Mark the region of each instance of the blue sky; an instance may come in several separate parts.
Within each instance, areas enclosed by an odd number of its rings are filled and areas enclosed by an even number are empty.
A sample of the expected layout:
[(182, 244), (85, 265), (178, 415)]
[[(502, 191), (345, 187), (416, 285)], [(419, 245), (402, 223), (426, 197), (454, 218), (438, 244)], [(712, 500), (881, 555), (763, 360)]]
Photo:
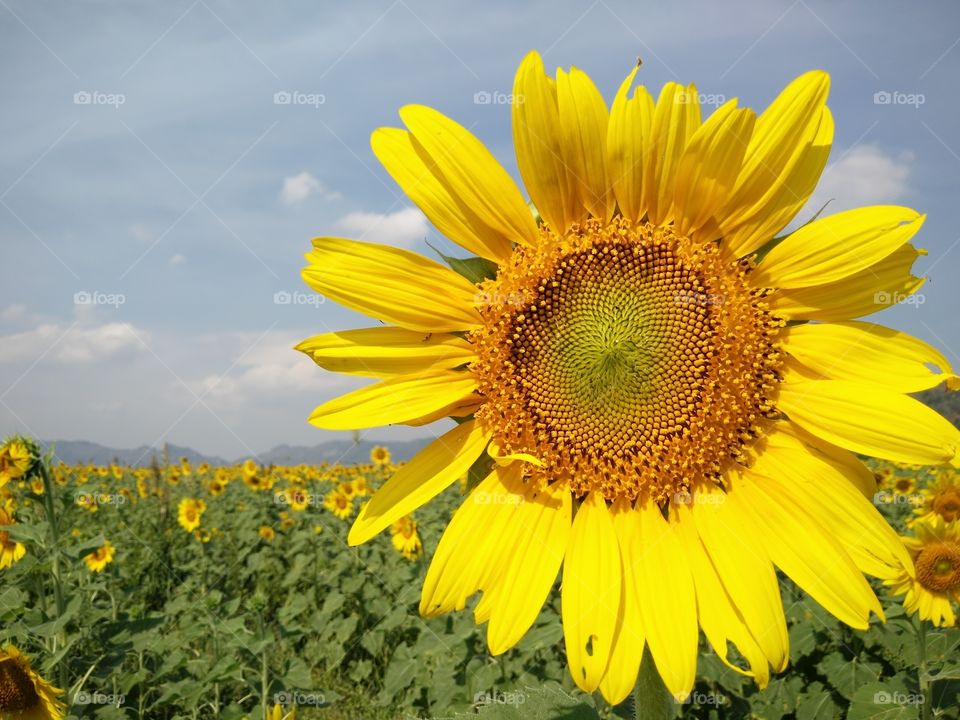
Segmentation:
[[(330, 303), (311, 302), (298, 276), (311, 236), (336, 233), (428, 251), (423, 240), (445, 245), (378, 165), (368, 146), (372, 129), (398, 123), (397, 108), (412, 102), (434, 106), (472, 128), (516, 178), (507, 104), (477, 104), (476, 93), (510, 93), (517, 63), (529, 49), (539, 49), (548, 67), (576, 65), (588, 71), (608, 100), (640, 54), (645, 62), (639, 80), (657, 91), (666, 80), (695, 81), (702, 93), (741, 98), (741, 103), (762, 109), (793, 76), (813, 67), (830, 71), (837, 132), (831, 161), (812, 206), (833, 197), (835, 209), (874, 203), (908, 204), (930, 215), (916, 242), (931, 253), (916, 266), (930, 278), (920, 303), (898, 306), (872, 318), (935, 343), (960, 365), (960, 330), (956, 320), (960, 171), (960, 95), (960, 7), (954, 2), (636, 2), (448, 3), (405, 0), (343, 4), (305, 2), (261, 3), (214, 0), (37, 2), (4, 0), (0, 2), (0, 80), (4, 101), (0, 131), (0, 234), (4, 270), (0, 293), (0, 432), (28, 432), (43, 438), (86, 439), (123, 447), (167, 441), (230, 457), (256, 454), (278, 443), (311, 444), (330, 437), (304, 422), (312, 407), (352, 385), (324, 372), (290, 349), (297, 340), (316, 333), (366, 324), (362, 318)], [(428, 429), (367, 431), (374, 439), (438, 433)]]

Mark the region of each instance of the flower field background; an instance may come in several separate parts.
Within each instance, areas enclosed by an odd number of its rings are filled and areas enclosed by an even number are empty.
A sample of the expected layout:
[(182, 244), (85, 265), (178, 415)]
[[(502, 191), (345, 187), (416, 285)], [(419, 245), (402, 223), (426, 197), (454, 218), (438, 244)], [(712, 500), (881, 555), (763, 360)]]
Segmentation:
[[(484, 632), (467, 612), (423, 620), (416, 610), (428, 560), (448, 519), (470, 485), (468, 478), (373, 542), (354, 549), (346, 545), (347, 530), (360, 505), (396, 469), (382, 449), (365, 465), (262, 467), (251, 461), (232, 467), (191, 466), (185, 461), (158, 461), (150, 468), (52, 464), (45, 482), (39, 465), (19, 474), (9, 457), (2, 492), (0, 618), (10, 641), (33, 658), (36, 670), (65, 692), (70, 716), (81, 718), (402, 718), (413, 717), (562, 718), (635, 717), (630, 700), (615, 709), (575, 689), (565, 668), (557, 592), (518, 647), (495, 659), (487, 653)], [(675, 712), (687, 717), (862, 718), (956, 717), (960, 699), (960, 629), (934, 628), (907, 615), (885, 587), (876, 584), (889, 622), (859, 634), (843, 626), (784, 578), (780, 583), (790, 629), (791, 667), (764, 691), (728, 667), (702, 643), (696, 690)], [(955, 471), (872, 463), (878, 481), (874, 502), (902, 534), (922, 514), (960, 513), (960, 475)], [(473, 502), (496, 501), (475, 495)]]

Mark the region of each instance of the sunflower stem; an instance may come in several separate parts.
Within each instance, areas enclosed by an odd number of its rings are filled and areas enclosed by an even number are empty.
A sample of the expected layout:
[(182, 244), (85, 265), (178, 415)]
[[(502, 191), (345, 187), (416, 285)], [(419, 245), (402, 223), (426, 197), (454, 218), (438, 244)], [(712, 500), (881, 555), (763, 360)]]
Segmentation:
[(930, 683), (928, 678), (927, 659), (927, 633), (925, 621), (917, 619), (916, 625), (917, 629), (918, 651), (918, 687), (921, 698), (921, 716), (922, 720), (928, 720), (932, 717), (930, 702), (931, 692)]
[(669, 720), (675, 716), (674, 698), (668, 691), (661, 678), (650, 653), (649, 647), (645, 647), (636, 686), (633, 692), (635, 720)]
[[(59, 522), (56, 514), (55, 505), (54, 486), (43, 458), (38, 458), (37, 463), (44, 487), (44, 505), (50, 530), (51, 542), (51, 570), (57, 615), (57, 621), (65, 614), (65, 603), (60, 568), (60, 558), (61, 550), (60, 545)], [(63, 656), (58, 663), (58, 674), (60, 687), (66, 688), (67, 683), (67, 667)], [(55, 650), (66, 645), (66, 629), (60, 629), (55, 637)]]

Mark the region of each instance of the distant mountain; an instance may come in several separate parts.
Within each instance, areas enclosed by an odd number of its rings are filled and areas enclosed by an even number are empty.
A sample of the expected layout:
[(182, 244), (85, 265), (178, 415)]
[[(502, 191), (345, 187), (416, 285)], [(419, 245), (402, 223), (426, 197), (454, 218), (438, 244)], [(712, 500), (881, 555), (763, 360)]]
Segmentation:
[[(286, 465), (331, 463), (354, 464), (369, 462), (371, 448), (380, 445), (388, 447), (394, 461), (407, 461), (430, 442), (430, 438), (394, 442), (386, 441), (380, 442), (363, 440), (358, 443), (348, 440), (332, 440), (313, 446), (300, 446), (280, 445), (254, 458), (264, 465)], [(130, 466), (149, 466), (155, 456), (160, 461), (163, 456), (163, 447), (155, 448), (144, 446), (132, 449), (119, 449), (85, 441), (58, 440), (41, 443), (46, 447), (53, 446), (55, 453), (55, 461), (62, 461), (70, 465), (85, 463), (107, 465), (114, 462)], [(241, 462), (251, 456), (246, 455), (231, 461), (215, 456), (209, 456), (187, 447), (167, 445), (168, 458), (174, 462), (185, 456), (193, 466), (205, 462), (211, 465), (227, 465)]]

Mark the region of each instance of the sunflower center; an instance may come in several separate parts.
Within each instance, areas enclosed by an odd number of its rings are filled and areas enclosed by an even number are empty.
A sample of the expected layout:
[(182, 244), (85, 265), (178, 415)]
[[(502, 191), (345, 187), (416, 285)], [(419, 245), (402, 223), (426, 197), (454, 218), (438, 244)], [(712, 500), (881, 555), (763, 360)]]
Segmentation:
[(933, 505), (935, 512), (944, 518), (947, 523), (960, 519), (960, 494), (956, 490), (952, 490), (944, 494), (935, 498)]
[(32, 680), (19, 663), (12, 659), (0, 660), (0, 713), (9, 713), (27, 710), (37, 707), (39, 698)]
[(610, 501), (622, 496), (631, 499), (646, 491), (659, 501), (702, 480), (716, 480), (725, 463), (739, 457), (742, 446), (754, 438), (758, 421), (772, 412), (779, 353), (772, 344), (781, 324), (765, 310), (762, 293), (751, 289), (744, 280), (749, 267), (723, 260), (714, 244), (697, 245), (665, 228), (632, 226), (619, 219), (605, 227), (592, 220), (558, 240), (545, 229), (538, 249), (518, 249), (494, 280), (482, 284), (480, 310), (485, 326), (471, 335), (479, 360), (473, 367), (486, 402), (476, 417), (490, 428), (505, 452), (533, 454), (545, 467), (528, 469), (531, 477), (566, 479), (578, 496), (598, 489)]
[(941, 592), (960, 589), (960, 546), (950, 542), (939, 542), (924, 546), (915, 559), (915, 564), (918, 580), (922, 586), (931, 591)]

